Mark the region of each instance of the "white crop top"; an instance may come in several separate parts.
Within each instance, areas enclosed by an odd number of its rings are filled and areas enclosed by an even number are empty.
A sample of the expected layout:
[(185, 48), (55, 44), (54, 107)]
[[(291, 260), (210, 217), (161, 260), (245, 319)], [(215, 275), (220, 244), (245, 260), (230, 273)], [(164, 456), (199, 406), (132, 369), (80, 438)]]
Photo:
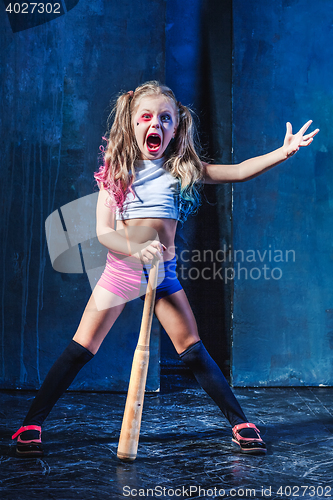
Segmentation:
[(174, 177), (168, 172), (164, 166), (165, 158), (154, 160), (137, 160), (134, 165), (136, 178), (131, 187), (135, 194), (135, 198), (132, 192), (128, 193), (125, 200), (122, 213), (116, 208), (116, 220), (140, 218), (162, 218), (179, 219), (179, 203), (180, 181)]

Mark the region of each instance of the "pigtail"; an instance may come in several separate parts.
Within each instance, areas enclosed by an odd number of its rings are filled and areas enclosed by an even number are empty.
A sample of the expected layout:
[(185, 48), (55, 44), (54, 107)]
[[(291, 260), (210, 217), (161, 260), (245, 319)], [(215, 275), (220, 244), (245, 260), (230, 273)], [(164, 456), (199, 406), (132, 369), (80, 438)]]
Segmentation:
[(185, 221), (190, 214), (196, 213), (201, 203), (201, 197), (203, 173), (203, 168), (202, 163), (196, 151), (199, 147), (196, 133), (196, 129), (190, 109), (178, 102), (177, 104), (179, 112), (179, 121), (176, 135), (172, 149), (173, 150), (169, 159), (166, 163), (170, 171), (173, 175), (181, 180), (180, 195), (181, 200), (180, 207), (180, 220)]
[(103, 163), (97, 173), (95, 173), (95, 178), (99, 185), (102, 184), (109, 194), (109, 198), (107, 203), (110, 208), (118, 208), (121, 212), (128, 191), (132, 191), (131, 186), (135, 178), (135, 172), (131, 168), (138, 154), (135, 138), (132, 130), (131, 119), (131, 102), (133, 98), (133, 90), (120, 95), (108, 119), (108, 123), (113, 118), (113, 123), (109, 133), (106, 150), (103, 147), (104, 156)]

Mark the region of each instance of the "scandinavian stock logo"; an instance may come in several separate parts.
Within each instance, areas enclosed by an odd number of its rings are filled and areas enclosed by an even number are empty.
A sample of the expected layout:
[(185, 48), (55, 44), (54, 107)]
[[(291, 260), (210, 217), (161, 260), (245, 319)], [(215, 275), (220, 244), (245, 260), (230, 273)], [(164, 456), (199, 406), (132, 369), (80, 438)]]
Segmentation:
[(3, 0), (4, 2), (5, 8), (13, 33), (19, 32), (49, 22), (62, 16), (74, 8), (78, 4), (79, 0), (46, 0), (35, 2), (18, 0), (14, 1)]
[[(63, 273), (86, 273), (92, 290), (94, 289), (104, 269), (108, 250), (99, 241), (96, 234), (96, 209), (98, 194), (97, 192), (68, 203), (49, 215), (45, 222), (46, 237), (51, 264), (54, 270)], [(130, 256), (117, 254), (117, 258), (124, 261), (127, 270), (136, 269), (137, 265)], [(147, 287), (147, 279), (142, 276), (143, 282), (140, 286), (137, 296), (145, 295)], [(140, 239), (141, 233), (146, 234), (145, 227), (139, 226), (133, 233), (135, 238)], [(158, 280), (156, 286), (162, 282), (165, 275), (164, 266), (159, 266)], [(123, 236), (126, 242), (127, 230), (117, 230), (118, 235)], [(119, 297), (119, 304), (133, 299)], [(99, 309), (104, 309), (103, 304), (97, 304)], [(154, 235), (158, 233), (153, 230)]]

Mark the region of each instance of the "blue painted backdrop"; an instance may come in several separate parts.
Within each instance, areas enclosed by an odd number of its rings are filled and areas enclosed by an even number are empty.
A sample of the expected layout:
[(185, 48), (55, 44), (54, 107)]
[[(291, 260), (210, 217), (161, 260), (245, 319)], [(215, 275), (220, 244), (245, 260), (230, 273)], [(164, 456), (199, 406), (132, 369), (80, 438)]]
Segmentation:
[[(233, 92), (233, 135), (234, 161), (239, 162), (251, 156), (262, 154), (282, 145), (286, 122), (291, 121), (296, 131), (309, 119), (314, 119), (314, 126), (322, 130), (309, 148), (303, 149), (285, 163), (246, 183), (234, 184), (233, 203), (234, 250), (244, 250), (244, 257), (238, 251), (235, 269), (246, 268), (234, 280), (234, 315), (232, 359), (232, 377), (234, 385), (316, 385), (333, 383), (332, 351), (333, 347), (333, 252), (331, 231), (333, 226), (333, 196), (332, 141), (331, 126), (333, 106), (332, 28), (333, 4), (328, 0), (311, 1), (281, 0), (269, 3), (264, 0), (257, 0), (249, 6), (242, 0), (233, 0), (234, 61)], [(255, 251), (255, 261), (250, 262), (251, 251)]]
[[(110, 107), (108, 101), (122, 89), (127, 90), (150, 78), (166, 80), (183, 103), (193, 105), (201, 121), (200, 132), (208, 156), (217, 162), (237, 162), (281, 146), (287, 119), (298, 129), (309, 117), (322, 129), (313, 145), (278, 167), (244, 184), (232, 185), (207, 186), (200, 213), (177, 232), (178, 250), (213, 251), (229, 248), (238, 252), (227, 262), (209, 262), (224, 271), (235, 267), (235, 280), (206, 279), (183, 280), (205, 345), (228, 375), (230, 357), (233, 385), (316, 385), (333, 383), (330, 355), (333, 347), (332, 252), (330, 233), (332, 214), (330, 118), (332, 114), (331, 21), (333, 10), (330, 0), (316, 2), (280, 1), (270, 4), (262, 0), (248, 4), (245, 0), (223, 1), (188, 0), (181, 2), (146, 0), (127, 2), (81, 0), (72, 10), (50, 23), (13, 34), (2, 3), (0, 27), (2, 67), (1, 106), (1, 289), (1, 388), (37, 388), (53, 362), (73, 336), (91, 288), (85, 275), (56, 273), (51, 267), (46, 247), (44, 221), (52, 211), (95, 190), (92, 174), (96, 168), (98, 149)], [(128, 314), (121, 316), (93, 362), (88, 363), (71, 388), (125, 390), (142, 310), (141, 302), (128, 305)], [(153, 323), (153, 355), (148, 387), (155, 391), (159, 386), (159, 324)], [(164, 343), (163, 364), (179, 364), (172, 347)], [(191, 261), (184, 264), (202, 271), (206, 264)]]

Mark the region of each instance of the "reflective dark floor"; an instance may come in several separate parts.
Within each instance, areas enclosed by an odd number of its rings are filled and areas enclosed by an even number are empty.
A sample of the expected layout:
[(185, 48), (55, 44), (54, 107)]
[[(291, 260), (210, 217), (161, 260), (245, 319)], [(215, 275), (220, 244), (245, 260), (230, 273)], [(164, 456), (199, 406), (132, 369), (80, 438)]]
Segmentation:
[(325, 499), (333, 497), (333, 388), (294, 388), (234, 389), (248, 417), (259, 426), (269, 449), (266, 456), (243, 456), (231, 445), (231, 429), (211, 400), (193, 381), (185, 376), (169, 375), (163, 377), (161, 394), (146, 394), (138, 455), (134, 463), (124, 463), (117, 460), (116, 452), (125, 398), (125, 394), (67, 392), (52, 411), (43, 428), (44, 459), (17, 459), (14, 454), (14, 445), (10, 438), (20, 425), (34, 393), (3, 391), (0, 395), (1, 403), (0, 500), (53, 499), (66, 500), (144, 498), (264, 498), (277, 499), (286, 498)]

